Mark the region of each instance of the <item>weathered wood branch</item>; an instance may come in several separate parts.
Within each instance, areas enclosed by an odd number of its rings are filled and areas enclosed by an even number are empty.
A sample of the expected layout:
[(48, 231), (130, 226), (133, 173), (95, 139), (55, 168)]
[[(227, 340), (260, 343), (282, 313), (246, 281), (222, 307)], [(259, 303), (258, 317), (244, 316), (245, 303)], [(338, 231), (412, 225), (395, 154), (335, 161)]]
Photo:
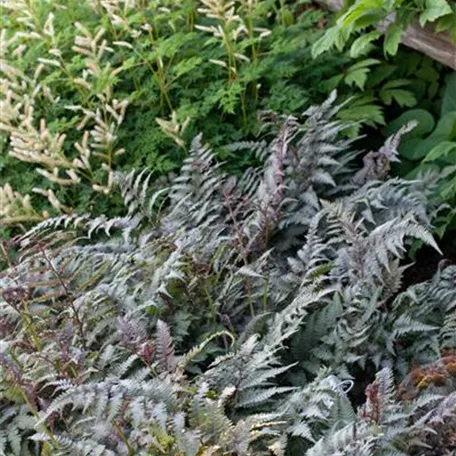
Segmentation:
[[(409, 26), (402, 36), (401, 42), (405, 45), (424, 54), (437, 61), (456, 70), (456, 47), (448, 33), (436, 33), (430, 24), (423, 28), (416, 22)], [(322, 5), (334, 11), (342, 9), (342, 0), (316, 0)], [(394, 20), (392, 16), (382, 21), (378, 26), (379, 30), (385, 31), (389, 24)]]

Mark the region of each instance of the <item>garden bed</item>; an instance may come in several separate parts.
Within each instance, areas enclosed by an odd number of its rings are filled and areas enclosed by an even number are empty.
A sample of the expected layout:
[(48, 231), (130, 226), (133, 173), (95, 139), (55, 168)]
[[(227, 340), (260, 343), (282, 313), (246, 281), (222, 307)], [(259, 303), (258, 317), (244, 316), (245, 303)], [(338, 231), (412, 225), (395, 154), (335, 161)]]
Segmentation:
[[(0, 456), (439, 456), (456, 450), (456, 246), (453, 241), (456, 219), (456, 76), (444, 58), (429, 46), (428, 23), (452, 34), (456, 8), (445, 0), (383, 3), (371, 12), (372, 1), (356, 0), (337, 18), (313, 1), (259, 0), (35, 0), (5, 0), (0, 5), (0, 301)], [(399, 44), (402, 39), (441, 62)], [(426, 29), (407, 28), (416, 18)], [(412, 41), (414, 32), (428, 41)]]

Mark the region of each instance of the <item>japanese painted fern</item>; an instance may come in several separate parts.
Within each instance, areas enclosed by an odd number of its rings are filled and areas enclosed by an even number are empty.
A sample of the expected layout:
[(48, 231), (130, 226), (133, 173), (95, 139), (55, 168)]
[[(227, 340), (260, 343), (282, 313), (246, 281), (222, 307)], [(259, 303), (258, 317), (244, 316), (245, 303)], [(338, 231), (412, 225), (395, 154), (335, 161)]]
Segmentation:
[[(9, 267), (0, 276), (0, 455), (171, 455), (176, 456), (319, 455), (361, 455), (372, 456), (425, 454), (439, 434), (442, 454), (455, 448), (450, 426), (442, 426), (442, 418), (454, 423), (456, 361), (450, 356), (455, 347), (454, 266), (441, 270), (431, 282), (400, 292), (407, 249), (415, 239), (438, 248), (430, 233), (434, 211), (426, 199), (430, 185), (385, 178), (390, 160), (395, 159), (398, 136), (378, 151), (369, 153), (358, 170), (349, 143), (338, 135), (346, 127), (334, 119), (333, 97), (321, 106), (311, 108), (300, 118), (264, 113), (264, 136), (259, 142), (231, 145), (232, 150), (252, 149), (264, 164), (238, 178), (226, 175), (199, 136), (179, 174), (165, 188), (153, 182), (147, 171), (116, 175), (114, 180), (125, 203), (125, 216), (116, 218), (75, 215), (48, 220), (17, 239), (2, 244)], [(359, 407), (362, 389), (369, 384), (364, 405)], [(398, 394), (394, 384), (404, 380)], [(446, 396), (438, 389), (444, 381)], [(417, 375), (415, 366), (426, 366)]]

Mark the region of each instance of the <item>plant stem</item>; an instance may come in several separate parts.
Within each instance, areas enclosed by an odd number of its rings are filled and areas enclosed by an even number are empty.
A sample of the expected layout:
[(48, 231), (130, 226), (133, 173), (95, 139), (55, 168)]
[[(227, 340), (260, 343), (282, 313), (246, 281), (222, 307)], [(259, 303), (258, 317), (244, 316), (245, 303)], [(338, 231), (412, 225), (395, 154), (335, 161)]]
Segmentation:
[(205, 284), (204, 289), (205, 293), (208, 300), (209, 305), (211, 312), (212, 317), (214, 324), (215, 326), (217, 322), (217, 312), (214, 301), (213, 300), (210, 294), (206, 285)]

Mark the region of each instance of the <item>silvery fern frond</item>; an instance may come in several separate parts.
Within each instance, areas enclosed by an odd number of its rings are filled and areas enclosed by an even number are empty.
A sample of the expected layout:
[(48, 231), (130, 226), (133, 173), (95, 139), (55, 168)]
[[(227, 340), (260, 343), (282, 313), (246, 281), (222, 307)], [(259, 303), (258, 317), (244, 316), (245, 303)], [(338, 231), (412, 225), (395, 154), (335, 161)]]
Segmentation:
[[(199, 136), (195, 140), (179, 174), (162, 187), (148, 170), (114, 174), (113, 187), (125, 202), (125, 213), (112, 218), (71, 215), (43, 222), (11, 243), (10, 267), (0, 274), (0, 452), (20, 456), (35, 454), (43, 447), (57, 455), (106, 454), (147, 456), (151, 454), (264, 456), (288, 454), (295, 444), (299, 454), (377, 456), (411, 454), (423, 443), (434, 443), (432, 431), (447, 442), (449, 426), (439, 427), (441, 418), (453, 423), (453, 395), (443, 400), (439, 391), (442, 374), (450, 394), (456, 363), (452, 355), (441, 351), (454, 349), (454, 267), (443, 268), (431, 281), (398, 294), (407, 249), (414, 238), (437, 248), (430, 231), (435, 212), (422, 182), (384, 179), (384, 167), (361, 180), (353, 179), (353, 145), (341, 136), (345, 126), (335, 118), (334, 96), (321, 106), (312, 107), (301, 117), (263, 114), (265, 135), (259, 143), (243, 143), (233, 148), (249, 147), (263, 164), (237, 178), (228, 176)], [(377, 154), (386, 164), (395, 159), (398, 137), (394, 137)], [(367, 401), (356, 416), (352, 401), (380, 369), (376, 379), (366, 391)], [(410, 374), (410, 381), (404, 387), (409, 396), (397, 395), (393, 383)], [(413, 371), (412, 366), (425, 363), (427, 367)]]

